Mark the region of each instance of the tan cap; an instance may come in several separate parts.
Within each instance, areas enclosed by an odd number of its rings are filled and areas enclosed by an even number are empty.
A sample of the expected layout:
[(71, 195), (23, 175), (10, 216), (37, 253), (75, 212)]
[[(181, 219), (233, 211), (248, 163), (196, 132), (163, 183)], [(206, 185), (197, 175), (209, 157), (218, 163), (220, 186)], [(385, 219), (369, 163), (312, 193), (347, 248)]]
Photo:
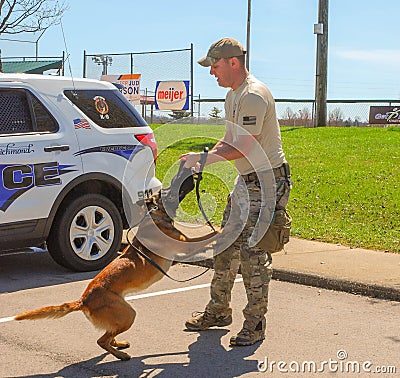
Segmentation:
[(199, 60), (198, 61), (199, 64), (205, 67), (208, 67), (214, 64), (222, 58), (228, 58), (245, 55), (246, 52), (241, 44), (237, 40), (230, 38), (223, 38), (216, 42), (211, 45), (206, 56)]

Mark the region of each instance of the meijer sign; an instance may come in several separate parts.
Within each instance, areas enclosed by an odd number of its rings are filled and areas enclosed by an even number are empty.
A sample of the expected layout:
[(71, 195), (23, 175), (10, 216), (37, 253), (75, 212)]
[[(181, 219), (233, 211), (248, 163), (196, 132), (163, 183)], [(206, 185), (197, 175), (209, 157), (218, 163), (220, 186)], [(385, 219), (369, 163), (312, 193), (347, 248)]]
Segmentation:
[(156, 85), (155, 96), (155, 103), (156, 109), (163, 110), (189, 110), (189, 81), (157, 81)]

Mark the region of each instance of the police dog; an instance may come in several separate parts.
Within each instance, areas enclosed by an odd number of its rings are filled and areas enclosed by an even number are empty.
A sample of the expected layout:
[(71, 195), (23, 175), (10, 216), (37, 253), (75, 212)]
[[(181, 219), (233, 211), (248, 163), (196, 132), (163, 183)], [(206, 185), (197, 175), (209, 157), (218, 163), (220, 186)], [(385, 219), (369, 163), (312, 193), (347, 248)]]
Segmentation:
[[(128, 341), (117, 341), (115, 337), (131, 328), (137, 312), (125, 301), (124, 297), (127, 293), (145, 289), (163, 277), (163, 273), (138, 253), (137, 249), (143, 252), (162, 268), (166, 272), (172, 264), (175, 256), (179, 253), (183, 254), (191, 252), (190, 242), (204, 241), (213, 236), (215, 232), (196, 238), (189, 238), (173, 226), (173, 221), (163, 206), (161, 192), (144, 201), (149, 215), (139, 225), (137, 233), (131, 244), (126, 247), (123, 252), (99, 273), (88, 285), (80, 299), (55, 306), (49, 306), (21, 313), (15, 316), (14, 320), (33, 320), (47, 318), (59, 318), (75, 311), (82, 311), (95, 327), (106, 331), (97, 341), (98, 345), (119, 359), (124, 360), (130, 359), (130, 355), (120, 350), (130, 346)], [(139, 240), (146, 240), (138, 237), (139, 233), (144, 238), (153, 234), (156, 227), (166, 238), (162, 240), (163, 257), (150, 251), (147, 242), (145, 247)]]

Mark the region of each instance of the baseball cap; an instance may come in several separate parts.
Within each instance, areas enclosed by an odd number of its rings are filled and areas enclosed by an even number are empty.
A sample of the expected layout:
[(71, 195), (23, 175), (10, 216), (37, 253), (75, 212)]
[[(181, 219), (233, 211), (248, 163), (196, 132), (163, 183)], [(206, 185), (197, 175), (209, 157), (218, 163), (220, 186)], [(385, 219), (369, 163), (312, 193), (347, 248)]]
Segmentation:
[(222, 58), (228, 58), (245, 55), (246, 52), (241, 44), (236, 40), (232, 38), (222, 38), (216, 42), (211, 45), (206, 56), (199, 60), (198, 61), (199, 64), (205, 67), (208, 67), (214, 64)]

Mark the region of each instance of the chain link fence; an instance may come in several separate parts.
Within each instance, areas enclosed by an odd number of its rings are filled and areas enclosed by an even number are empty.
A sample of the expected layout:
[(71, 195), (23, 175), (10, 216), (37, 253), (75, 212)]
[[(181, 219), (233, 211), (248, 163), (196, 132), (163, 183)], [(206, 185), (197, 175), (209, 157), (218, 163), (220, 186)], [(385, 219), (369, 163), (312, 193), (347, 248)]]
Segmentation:
[[(172, 111), (162, 111), (154, 109), (154, 99), (156, 84), (157, 81), (179, 81), (188, 80), (193, 86), (193, 44), (190, 48), (173, 50), (146, 52), (136, 52), (113, 54), (115, 53), (97, 54), (87, 54), (84, 50), (84, 56), (83, 77), (91, 78), (99, 80), (102, 75), (110, 75), (131, 74), (136, 73), (141, 74), (140, 83), (140, 105), (134, 105), (142, 114), (147, 121), (151, 123), (158, 123), (167, 121), (172, 119), (167, 115)], [(193, 109), (193, 100), (191, 97), (191, 109)]]
[[(174, 112), (155, 110), (154, 101), (156, 82), (176, 80), (178, 81), (189, 80), (191, 84), (190, 97), (190, 112), (181, 112), (180, 116), (191, 116), (192, 122), (201, 123), (220, 123), (224, 117), (224, 99), (206, 99), (199, 96), (192, 96), (193, 90), (193, 45), (186, 49), (146, 52), (91, 54), (84, 53), (84, 61), (83, 76), (99, 80), (103, 74), (113, 75), (141, 73), (140, 92), (141, 96), (140, 105), (134, 105), (148, 123), (166, 123), (174, 120)], [(332, 126), (363, 126), (368, 125), (369, 112), (370, 106), (391, 106), (400, 104), (400, 100), (327, 100), (327, 125)], [(314, 123), (315, 102), (311, 99), (302, 100), (292, 99), (276, 99), (277, 116), (282, 126), (300, 126), (311, 127)]]
[[(190, 123), (223, 123), (224, 115), (224, 99), (203, 98), (199, 95), (192, 97), (194, 80), (193, 73), (193, 43), (190, 48), (160, 51), (146, 52), (88, 54), (84, 50), (83, 77), (100, 79), (103, 74), (114, 75), (141, 73), (140, 92), (141, 96), (140, 105), (134, 105), (148, 123), (166, 123), (174, 121), (173, 112), (156, 110), (154, 106), (155, 89), (157, 81), (187, 80), (191, 82), (190, 97), (190, 112), (182, 112), (182, 116), (191, 116)], [(327, 125), (332, 126), (364, 126), (369, 125), (369, 111), (371, 106), (400, 106), (400, 100), (377, 99), (371, 100), (355, 99), (357, 100), (327, 100)], [(278, 119), (282, 126), (299, 126), (312, 127), (314, 123), (315, 102), (311, 99), (275, 99)], [(39, 63), (44, 60), (59, 58), (63, 63), (65, 58), (64, 51), (62, 57), (37, 57), (33, 58), (21, 57), (0, 57), (1, 61), (6, 64), (11, 61), (19, 63), (34, 61)], [(58, 73), (64, 76), (64, 63)]]
[[(389, 106), (400, 105), (400, 100), (380, 100), (327, 100), (327, 124), (330, 126), (367, 126), (369, 123), (369, 110), (371, 106)], [(282, 126), (299, 126), (312, 127), (313, 124), (315, 104), (314, 100), (279, 99), (275, 99), (278, 120)], [(216, 112), (222, 120), (224, 117), (224, 99), (202, 99), (200, 96), (194, 99), (194, 116), (200, 124), (207, 120), (214, 119)]]

